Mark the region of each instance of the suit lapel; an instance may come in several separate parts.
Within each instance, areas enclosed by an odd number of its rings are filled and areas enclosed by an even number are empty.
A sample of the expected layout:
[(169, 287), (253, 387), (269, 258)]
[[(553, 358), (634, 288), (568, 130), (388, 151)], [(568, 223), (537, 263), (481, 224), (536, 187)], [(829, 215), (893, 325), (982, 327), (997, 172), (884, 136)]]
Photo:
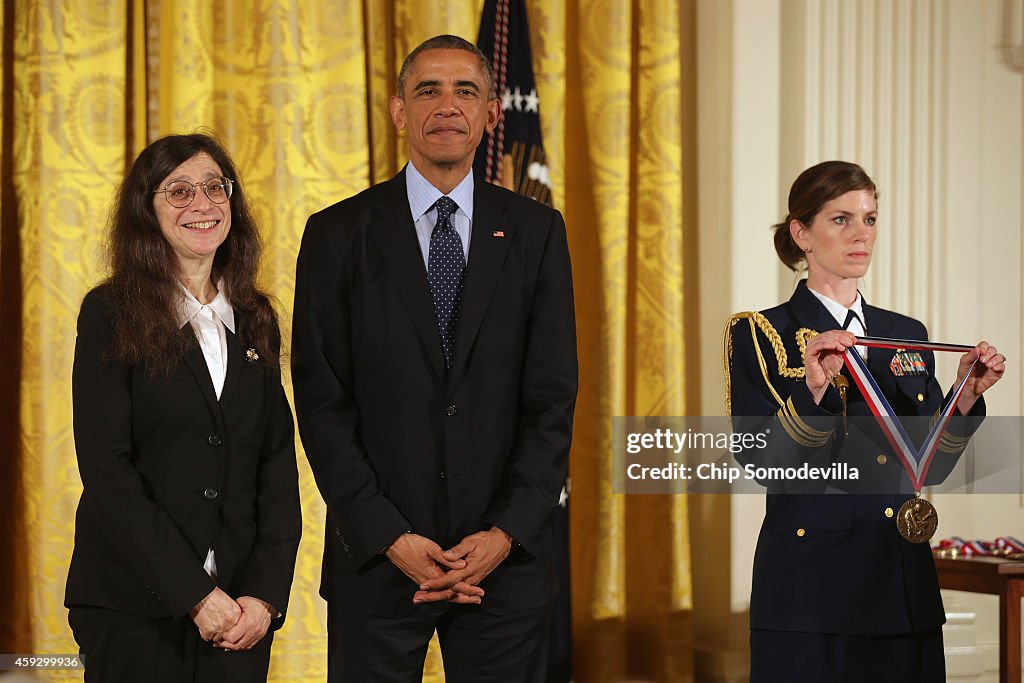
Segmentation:
[(811, 329), (819, 333), (829, 330), (837, 329), (841, 327), (825, 307), (806, 286), (806, 280), (801, 280), (790, 300), (790, 305), (799, 326)]
[[(220, 404), (225, 404), (232, 395), (242, 373), (243, 363), (245, 364), (244, 351), (236, 335), (229, 330), (225, 329), (226, 334), (227, 362), (225, 381), (221, 393)], [(236, 310), (236, 329), (238, 329), (239, 314)]]
[[(806, 281), (802, 281), (790, 301), (793, 307), (800, 325), (820, 332), (831, 329), (837, 329), (841, 327), (824, 306), (806, 286)], [(884, 393), (891, 393), (895, 386), (895, 380), (889, 368), (894, 352), (890, 349), (873, 348), (868, 351), (867, 364), (869, 370)], [(870, 336), (888, 337), (893, 335), (889, 320), (879, 309), (869, 305), (864, 300), (863, 305), (865, 329)], [(849, 369), (844, 366), (842, 372), (850, 383), (847, 396), (860, 396), (856, 384), (851, 380)]]
[[(895, 349), (871, 348), (868, 352), (867, 364), (871, 373), (884, 392), (886, 388), (891, 390), (895, 385), (895, 379), (890, 368), (890, 364), (895, 354)], [(870, 306), (864, 303), (865, 325), (868, 335), (878, 337), (891, 337), (895, 336), (889, 323), (889, 317), (880, 314), (880, 309)]]
[[(209, 371), (202, 351), (198, 343), (187, 351), (184, 359), (187, 366), (192, 373), (199, 387), (201, 393), (216, 424), (220, 424), (220, 408)], [(188, 332), (192, 332), (190, 326)]]
[[(514, 226), (502, 223), (505, 205), (500, 192), (482, 180), (477, 179), (474, 192), (474, 215), (472, 224), (469, 260), (462, 285), (461, 302), (452, 371), (449, 387), (456, 386), (464, 371), (468, 356), (478, 333), (494, 290), (499, 278), (510, 244), (514, 238)], [(499, 231), (503, 234), (499, 237), (494, 234)]]
[[(806, 280), (801, 280), (796, 290), (789, 301), (799, 325), (820, 332), (841, 328), (841, 326), (824, 305), (809, 289), (806, 284)], [(841, 372), (849, 381), (848, 396), (859, 395), (856, 385), (852, 380), (849, 370), (844, 364)], [(871, 325), (866, 320), (865, 325)], [(869, 362), (872, 357), (869, 353)]]
[(431, 296), (422, 256), (410, 211), (404, 170), (389, 181), (383, 184), (374, 205), (376, 215), (368, 229), (369, 239), (374, 241), (387, 266), (390, 279), (394, 284), (438, 376), (443, 376), (444, 370), (443, 358)]

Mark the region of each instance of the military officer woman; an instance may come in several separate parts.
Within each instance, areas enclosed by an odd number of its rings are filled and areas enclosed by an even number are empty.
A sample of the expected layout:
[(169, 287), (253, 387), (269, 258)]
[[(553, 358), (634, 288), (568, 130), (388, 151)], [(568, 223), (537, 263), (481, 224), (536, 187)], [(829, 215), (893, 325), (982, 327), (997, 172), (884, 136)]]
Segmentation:
[[(901, 462), (876, 427), (868, 405), (850, 376), (843, 354), (854, 346), (897, 416), (922, 416), (905, 422), (925, 424), (953, 398), (943, 393), (934, 375), (934, 354), (855, 346), (858, 336), (927, 340), (927, 331), (919, 320), (869, 305), (858, 291), (858, 280), (866, 274), (877, 235), (877, 186), (860, 166), (828, 160), (802, 172), (791, 187), (786, 219), (773, 227), (776, 254), (792, 271), (806, 265), (807, 274), (788, 301), (759, 313), (739, 313), (730, 320), (725, 334), (728, 401), (736, 430), (769, 431), (768, 448), (747, 451), (738, 458), (758, 465), (851, 464), (865, 472), (861, 479), (848, 482), (812, 482), (797, 490), (792, 482), (771, 482), (754, 562), (750, 616), (753, 683), (772, 681), (876, 681), (945, 681), (941, 629), (944, 613), (929, 544), (902, 536), (897, 524), (901, 505), (914, 498)], [(984, 341), (960, 358), (957, 383), (970, 371), (948, 429), (927, 474), (926, 484), (941, 482), (952, 469), (985, 411), (982, 396), (1004, 373), (1004, 356)]]

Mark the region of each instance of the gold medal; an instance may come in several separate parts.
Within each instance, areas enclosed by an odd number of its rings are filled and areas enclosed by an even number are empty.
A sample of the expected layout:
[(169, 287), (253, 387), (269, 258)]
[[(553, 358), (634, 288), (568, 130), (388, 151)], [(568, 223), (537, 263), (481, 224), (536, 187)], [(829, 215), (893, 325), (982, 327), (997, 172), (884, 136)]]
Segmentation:
[(897, 514), (897, 527), (901, 536), (908, 541), (914, 543), (926, 543), (931, 539), (937, 529), (938, 517), (935, 507), (918, 493), (915, 497), (904, 502)]

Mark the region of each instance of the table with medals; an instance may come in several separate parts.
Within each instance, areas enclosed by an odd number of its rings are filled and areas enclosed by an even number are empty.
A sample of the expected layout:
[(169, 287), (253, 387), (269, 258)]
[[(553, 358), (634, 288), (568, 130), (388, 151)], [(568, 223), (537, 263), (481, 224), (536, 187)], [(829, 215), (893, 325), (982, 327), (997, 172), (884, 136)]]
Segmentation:
[(1000, 683), (1021, 683), (1021, 601), (1024, 596), (1024, 561), (998, 557), (947, 558), (940, 555), (935, 560), (941, 589), (999, 595)]

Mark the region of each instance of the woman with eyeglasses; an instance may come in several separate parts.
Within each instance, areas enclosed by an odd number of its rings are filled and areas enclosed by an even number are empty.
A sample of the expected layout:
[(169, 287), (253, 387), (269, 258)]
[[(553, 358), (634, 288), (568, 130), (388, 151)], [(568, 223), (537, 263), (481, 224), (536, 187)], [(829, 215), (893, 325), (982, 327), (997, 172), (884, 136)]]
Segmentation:
[[(807, 269), (789, 300), (767, 310), (734, 315), (726, 327), (726, 383), (735, 431), (765, 434), (765, 445), (736, 455), (740, 463), (781, 468), (857, 468), (859, 478), (767, 480), (766, 510), (755, 553), (750, 609), (751, 683), (794, 682), (896, 682), (937, 683), (945, 680), (941, 624), (946, 621), (929, 542), (937, 517), (929, 502), (912, 495), (914, 488), (897, 452), (880, 430), (871, 404), (880, 394), (919, 447), (935, 413), (949, 407), (954, 413), (923, 484), (940, 484), (951, 472), (984, 414), (983, 394), (1005, 374), (1005, 357), (984, 341), (962, 355), (954, 388), (966, 381), (954, 407), (954, 391), (945, 394), (936, 377), (933, 351), (866, 346), (859, 341), (867, 336), (926, 341), (929, 335), (921, 321), (868, 304), (857, 287), (869, 268), (879, 227), (876, 184), (859, 165), (842, 161), (826, 161), (804, 170), (790, 188), (787, 218), (774, 226), (774, 244), (780, 260), (793, 271)], [(862, 395), (858, 386), (870, 387), (865, 370), (878, 387)]]
[(280, 381), (278, 320), (268, 298), (255, 284), (262, 246), (237, 173), (226, 151), (210, 136), (195, 134), (160, 138), (141, 153), (123, 180), (112, 215), (108, 246), (111, 273), (105, 282), (86, 295), (79, 316), (73, 375), (74, 436), (83, 491), (76, 518), (75, 545), (68, 578), (65, 601), (88, 681), (266, 681), (273, 632), (283, 623), (301, 530), (292, 415)]

